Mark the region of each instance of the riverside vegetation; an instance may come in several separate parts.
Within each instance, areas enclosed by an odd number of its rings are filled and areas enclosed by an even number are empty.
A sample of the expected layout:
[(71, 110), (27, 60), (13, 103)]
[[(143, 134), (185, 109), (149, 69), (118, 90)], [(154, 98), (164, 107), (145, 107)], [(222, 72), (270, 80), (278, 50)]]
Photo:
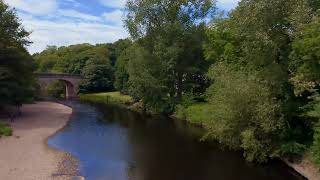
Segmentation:
[(8, 124), (2, 123), (0, 120), (0, 137), (3, 136), (11, 136), (12, 134), (12, 130)]
[[(32, 57), (27, 51), (25, 47), (29, 44), (28, 37), (29, 33), (22, 27), (20, 22), (15, 12), (0, 0), (0, 69), (0, 114), (6, 106), (18, 106), (23, 103), (30, 102), (32, 101), (34, 94), (34, 83), (33, 70), (34, 70)], [(0, 119), (0, 136), (12, 136), (12, 130), (8, 124), (4, 123)]]
[[(137, 102), (142, 102), (147, 112), (170, 114), (175, 113), (180, 117), (204, 126), (208, 132), (204, 139), (214, 139), (229, 148), (242, 151), (244, 156), (248, 161), (265, 162), (271, 159), (299, 157), (309, 154), (314, 161), (320, 165), (320, 99), (319, 95), (320, 75), (320, 18), (319, 14), (320, 0), (241, 0), (236, 8), (227, 14), (219, 12), (212, 0), (156, 0), (152, 1), (128, 0), (126, 7), (125, 25), (131, 37), (114, 43), (93, 45), (82, 44), (65, 47), (57, 47), (51, 46), (42, 52), (32, 55), (38, 72), (59, 72), (83, 75), (86, 79), (81, 86), (81, 93), (96, 93), (106, 91), (117, 91), (130, 96)], [(58, 83), (51, 92), (61, 91), (62, 85)], [(91, 99), (100, 100), (101, 95), (91, 95)], [(54, 96), (61, 96), (61, 92)]]
[(126, 105), (131, 105), (133, 102), (133, 98), (132, 100), (131, 96), (122, 94), (119, 92), (106, 92), (108, 93), (103, 93), (85, 94), (80, 94), (80, 100), (82, 101), (95, 103), (106, 104), (114, 104), (119, 105), (117, 104)]

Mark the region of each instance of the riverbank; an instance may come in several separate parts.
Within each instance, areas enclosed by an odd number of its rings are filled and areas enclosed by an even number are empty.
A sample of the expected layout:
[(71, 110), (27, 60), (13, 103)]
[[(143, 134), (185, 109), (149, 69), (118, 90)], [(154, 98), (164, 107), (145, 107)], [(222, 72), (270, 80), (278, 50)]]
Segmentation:
[(319, 169), (309, 158), (305, 157), (300, 161), (298, 162), (291, 162), (287, 160), (284, 160), (285, 163), (296, 171), (309, 180), (319, 180), (320, 178), (320, 173)]
[[(177, 119), (181, 119), (187, 121), (187, 122), (204, 128), (206, 122), (209, 121), (208, 116), (206, 116), (208, 109), (209, 108), (207, 104), (203, 103), (199, 103), (189, 106), (188, 108), (180, 107), (178, 108), (177, 112), (173, 117)], [(290, 162), (289, 160), (283, 159), (282, 161), (292, 168), (304, 177), (310, 180), (319, 180), (320, 178), (320, 174), (319, 167), (311, 160), (307, 157), (303, 157), (302, 160), (294, 162)]]
[(47, 139), (65, 126), (68, 121), (70, 116), (72, 113), (72, 109), (66, 106), (60, 104), (48, 102), (37, 102), (36, 104), (24, 105), (22, 108), (22, 116), (15, 120), (16, 121), (10, 124), (14, 131), (12, 137), (5, 137), (0, 139), (0, 179), (13, 180), (33, 180), (37, 179), (42, 180), (54, 179), (61, 180), (69, 179), (77, 174), (77, 161), (67, 154), (48, 147), (47, 143)]
[(82, 101), (94, 103), (105, 104), (124, 105), (131, 105), (133, 104), (133, 100), (131, 96), (121, 94), (120, 92), (108, 92), (104, 93), (86, 94), (80, 94), (80, 100)]
[[(209, 107), (204, 103), (195, 104), (187, 108), (179, 107), (177, 110), (176, 114), (172, 115), (173, 118), (187, 121), (188, 123), (205, 128), (205, 122), (210, 120), (205, 114), (207, 113)], [(292, 163), (288, 161), (284, 160), (287, 165), (292, 168), (300, 174), (310, 180), (316, 180), (320, 179), (320, 172), (318, 167), (311, 161), (304, 158), (301, 162), (297, 163)], [(104, 104), (111, 104), (126, 105), (128, 109), (139, 112), (132, 104), (128, 103), (124, 103), (125, 101), (118, 100), (114, 100), (110, 101), (110, 99), (123, 98), (121, 94), (118, 93), (116, 97), (110, 98), (116, 93), (105, 93), (93, 94), (83, 95), (81, 100), (93, 103)]]

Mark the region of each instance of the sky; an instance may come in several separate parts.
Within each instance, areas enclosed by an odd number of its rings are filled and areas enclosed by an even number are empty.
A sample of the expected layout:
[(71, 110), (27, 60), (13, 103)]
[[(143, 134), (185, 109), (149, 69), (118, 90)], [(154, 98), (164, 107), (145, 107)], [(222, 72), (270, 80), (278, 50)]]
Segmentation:
[[(93, 44), (114, 42), (119, 39), (125, 38), (129, 36), (124, 27), (122, 21), (124, 8), (126, 0), (5, 0), (6, 3), (15, 8), (23, 25), (27, 30), (32, 32), (29, 38), (33, 43), (28, 48), (29, 52), (32, 53), (40, 52), (45, 49), (48, 45), (65, 46), (82, 43), (89, 43)], [(239, 0), (218, 0), (217, 5), (220, 10), (228, 11), (236, 6)]]

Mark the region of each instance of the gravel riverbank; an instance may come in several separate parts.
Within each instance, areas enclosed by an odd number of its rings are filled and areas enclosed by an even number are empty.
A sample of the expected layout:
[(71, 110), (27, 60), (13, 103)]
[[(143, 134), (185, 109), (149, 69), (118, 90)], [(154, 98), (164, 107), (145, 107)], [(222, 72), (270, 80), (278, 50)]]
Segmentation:
[(70, 179), (77, 174), (77, 162), (74, 158), (67, 154), (48, 147), (47, 143), (47, 139), (65, 126), (68, 121), (70, 116), (72, 113), (72, 109), (66, 106), (60, 104), (48, 102), (36, 102), (38, 103), (22, 106), (22, 116), (15, 120), (11, 125), (14, 131), (13, 136), (9, 137), (0, 138), (0, 179), (13, 180), (51, 180), (49, 179), (60, 180)]

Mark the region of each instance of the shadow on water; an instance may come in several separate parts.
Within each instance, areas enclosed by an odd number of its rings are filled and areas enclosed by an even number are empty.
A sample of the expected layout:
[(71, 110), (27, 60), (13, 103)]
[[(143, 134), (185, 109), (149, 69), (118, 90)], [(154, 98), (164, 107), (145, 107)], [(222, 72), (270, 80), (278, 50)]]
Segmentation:
[(238, 152), (226, 151), (222, 151), (217, 144), (198, 141), (203, 133), (200, 128), (193, 127), (182, 122), (163, 117), (145, 117), (139, 114), (120, 107), (91, 105), (74, 102), (73, 104), (74, 112), (69, 123), (64, 129), (48, 140), (49, 145), (64, 151), (68, 152), (80, 160), (80, 167), (79, 174), (85, 177), (89, 180), (299, 180), (303, 178), (280, 162), (273, 162), (267, 165), (260, 166), (247, 163)]

